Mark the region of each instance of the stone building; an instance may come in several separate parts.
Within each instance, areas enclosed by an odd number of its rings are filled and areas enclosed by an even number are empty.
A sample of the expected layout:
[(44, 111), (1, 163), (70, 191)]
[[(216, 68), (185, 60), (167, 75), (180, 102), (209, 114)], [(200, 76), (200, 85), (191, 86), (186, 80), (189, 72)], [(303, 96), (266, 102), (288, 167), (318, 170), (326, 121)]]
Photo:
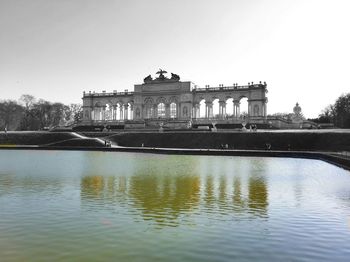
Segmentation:
[[(171, 73), (170, 77), (166, 76), (167, 71), (159, 70), (155, 79), (150, 75), (145, 78), (143, 84), (136, 84), (132, 92), (126, 90), (122, 92), (113, 91), (108, 93), (104, 91), (100, 93), (91, 92), (84, 92), (83, 97), (83, 125), (100, 125), (117, 126), (125, 128), (141, 128), (159, 126), (163, 125), (175, 128), (189, 126), (190, 124), (207, 125), (213, 122), (218, 123), (240, 123), (244, 121), (263, 123), (266, 118), (267, 91), (265, 82), (256, 84), (252, 83), (242, 86), (235, 84), (231, 86), (220, 85), (217, 87), (211, 87), (199, 88), (190, 81), (181, 81), (178, 75)], [(247, 98), (248, 104), (248, 109), (243, 118), (240, 109), (241, 99)], [(213, 107), (214, 103), (218, 104), (219, 111), (214, 115)], [(230, 113), (226, 110), (230, 108)]]

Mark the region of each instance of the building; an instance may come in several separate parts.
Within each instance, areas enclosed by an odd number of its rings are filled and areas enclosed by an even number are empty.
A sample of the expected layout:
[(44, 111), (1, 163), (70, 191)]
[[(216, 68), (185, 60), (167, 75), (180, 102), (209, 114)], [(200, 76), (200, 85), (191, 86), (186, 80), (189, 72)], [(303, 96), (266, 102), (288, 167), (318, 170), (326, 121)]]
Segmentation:
[[(192, 125), (196, 126), (201, 125), (211, 125), (215, 123), (229, 124), (246, 122), (263, 123), (266, 121), (267, 88), (266, 83), (248, 83), (248, 85), (240, 86), (237, 83), (230, 86), (219, 85), (218, 87), (211, 87), (199, 88), (190, 81), (181, 81), (178, 75), (171, 73), (171, 78), (165, 75), (167, 72), (163, 70), (159, 70), (155, 79), (150, 75), (145, 78), (143, 83), (134, 85), (134, 91), (114, 92), (108, 93), (104, 91), (102, 93), (88, 92), (84, 92), (83, 97), (83, 125), (88, 126), (107, 126), (113, 128), (141, 128), (165, 126), (173, 128), (184, 128)], [(241, 99), (247, 98), (248, 104), (248, 111), (242, 116), (240, 109)], [(214, 115), (213, 105), (216, 103), (219, 109)]]

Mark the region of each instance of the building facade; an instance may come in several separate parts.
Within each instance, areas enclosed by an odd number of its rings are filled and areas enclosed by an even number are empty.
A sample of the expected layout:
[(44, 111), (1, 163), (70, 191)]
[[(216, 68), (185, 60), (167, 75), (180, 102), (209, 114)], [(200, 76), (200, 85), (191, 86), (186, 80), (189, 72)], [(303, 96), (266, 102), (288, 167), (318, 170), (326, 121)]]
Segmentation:
[[(181, 81), (179, 76), (172, 73), (170, 78), (166, 76), (166, 71), (160, 70), (156, 73), (160, 76), (154, 79), (150, 75), (145, 78), (143, 83), (134, 85), (134, 91), (115, 92), (107, 93), (104, 91), (100, 93), (90, 92), (84, 92), (83, 97), (83, 124), (86, 125), (102, 124), (107, 125), (123, 125), (127, 128), (140, 128), (150, 126), (168, 125), (171, 127), (183, 127), (191, 123), (199, 123), (204, 124), (214, 122), (240, 122), (249, 120), (255, 122), (262, 122), (266, 119), (267, 89), (266, 83), (250, 84), (243, 86), (236, 84), (229, 86), (220, 85), (217, 87), (211, 87), (199, 88), (190, 81)], [(246, 98), (248, 103), (248, 108), (244, 115), (242, 115), (240, 108), (242, 98)], [(214, 115), (214, 104), (219, 106)]]

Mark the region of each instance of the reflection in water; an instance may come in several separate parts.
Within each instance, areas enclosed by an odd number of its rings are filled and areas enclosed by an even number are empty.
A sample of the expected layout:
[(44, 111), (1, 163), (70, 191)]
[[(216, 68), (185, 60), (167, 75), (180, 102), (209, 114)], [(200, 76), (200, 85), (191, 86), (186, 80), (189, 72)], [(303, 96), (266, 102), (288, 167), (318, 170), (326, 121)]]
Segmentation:
[(205, 193), (205, 198), (204, 196), (206, 207), (209, 208), (213, 206), (215, 200), (214, 193), (214, 181), (212, 176), (208, 175), (207, 177), (206, 175)]
[(350, 179), (349, 172), (320, 161), (297, 159), (158, 155), (130, 153), (38, 151), (0, 151), (0, 248), (1, 260), (8, 261), (76, 261), (97, 260), (118, 261), (223, 261), (242, 260), (287, 261), (307, 258), (312, 261), (348, 261), (350, 231), (348, 225), (350, 210)]
[(267, 205), (268, 207), (267, 191), (266, 184), (263, 177), (250, 177), (249, 180), (249, 191), (248, 202), (249, 210), (254, 213), (262, 216), (266, 215)]
[[(242, 174), (240, 169), (235, 173), (230, 172), (230, 168), (225, 171), (220, 169), (220, 176), (215, 173), (216, 168), (212, 167), (213, 175), (203, 171), (202, 164), (208, 164), (204, 161), (200, 162), (195, 157), (168, 157), (159, 161), (153, 159), (146, 161), (140, 160), (134, 162), (133, 174), (109, 176), (97, 175), (83, 176), (81, 180), (81, 197), (83, 201), (102, 201), (106, 203), (118, 203), (140, 213), (143, 219), (154, 221), (160, 225), (176, 226), (180, 217), (186, 214), (195, 214), (197, 210), (203, 210), (203, 212), (212, 213), (219, 211), (221, 215), (237, 214), (252, 215), (256, 217), (267, 217), (268, 195), (266, 182), (263, 175), (255, 176), (252, 169), (250, 174)], [(247, 183), (242, 183), (242, 175)], [(250, 169), (244, 169), (245, 173)]]
[(168, 176), (160, 178), (158, 175), (141, 175), (139, 176), (135, 176), (130, 179), (130, 185), (129, 194), (134, 204), (134, 207), (141, 211), (145, 219), (153, 219), (160, 223), (167, 222), (164, 220), (172, 220), (177, 218), (182, 213), (184, 213), (196, 206), (198, 206), (199, 199), (200, 181), (198, 176), (178, 176), (174, 177)]
[(241, 181), (239, 177), (234, 177), (233, 184), (233, 207), (236, 212), (238, 212), (242, 210), (244, 206), (244, 200), (242, 199), (241, 186)]

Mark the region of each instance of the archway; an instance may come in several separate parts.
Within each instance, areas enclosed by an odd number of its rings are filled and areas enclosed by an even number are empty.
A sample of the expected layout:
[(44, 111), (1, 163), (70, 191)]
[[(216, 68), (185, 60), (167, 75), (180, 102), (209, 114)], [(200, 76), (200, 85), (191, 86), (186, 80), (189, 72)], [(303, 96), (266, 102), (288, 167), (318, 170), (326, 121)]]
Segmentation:
[(213, 117), (215, 118), (219, 118), (220, 113), (219, 110), (219, 99), (217, 98), (215, 98), (212, 103), (213, 103)]
[(116, 112), (116, 120), (122, 120), (123, 112), (122, 104), (120, 103), (118, 103), (115, 108)]
[(206, 101), (207, 100), (203, 99), (199, 102), (200, 107), (199, 105), (199, 118), (205, 118), (206, 114)]
[(92, 113), (92, 119), (98, 121), (102, 120), (102, 108), (103, 108), (101, 103), (99, 102), (97, 102), (97, 104), (96, 102), (93, 110)]
[(234, 113), (234, 109), (233, 98), (228, 98), (226, 101), (226, 117), (232, 117)]
[(128, 102), (128, 118), (126, 119), (131, 120), (133, 119), (133, 103), (132, 102)]
[(248, 102), (248, 98), (246, 97), (241, 97), (240, 102), (240, 115), (238, 115), (242, 118), (250, 116), (249, 115)]
[(107, 103), (105, 106), (105, 113), (104, 120), (109, 121), (111, 121), (113, 118), (113, 111), (114, 113), (113, 106), (111, 104)]

